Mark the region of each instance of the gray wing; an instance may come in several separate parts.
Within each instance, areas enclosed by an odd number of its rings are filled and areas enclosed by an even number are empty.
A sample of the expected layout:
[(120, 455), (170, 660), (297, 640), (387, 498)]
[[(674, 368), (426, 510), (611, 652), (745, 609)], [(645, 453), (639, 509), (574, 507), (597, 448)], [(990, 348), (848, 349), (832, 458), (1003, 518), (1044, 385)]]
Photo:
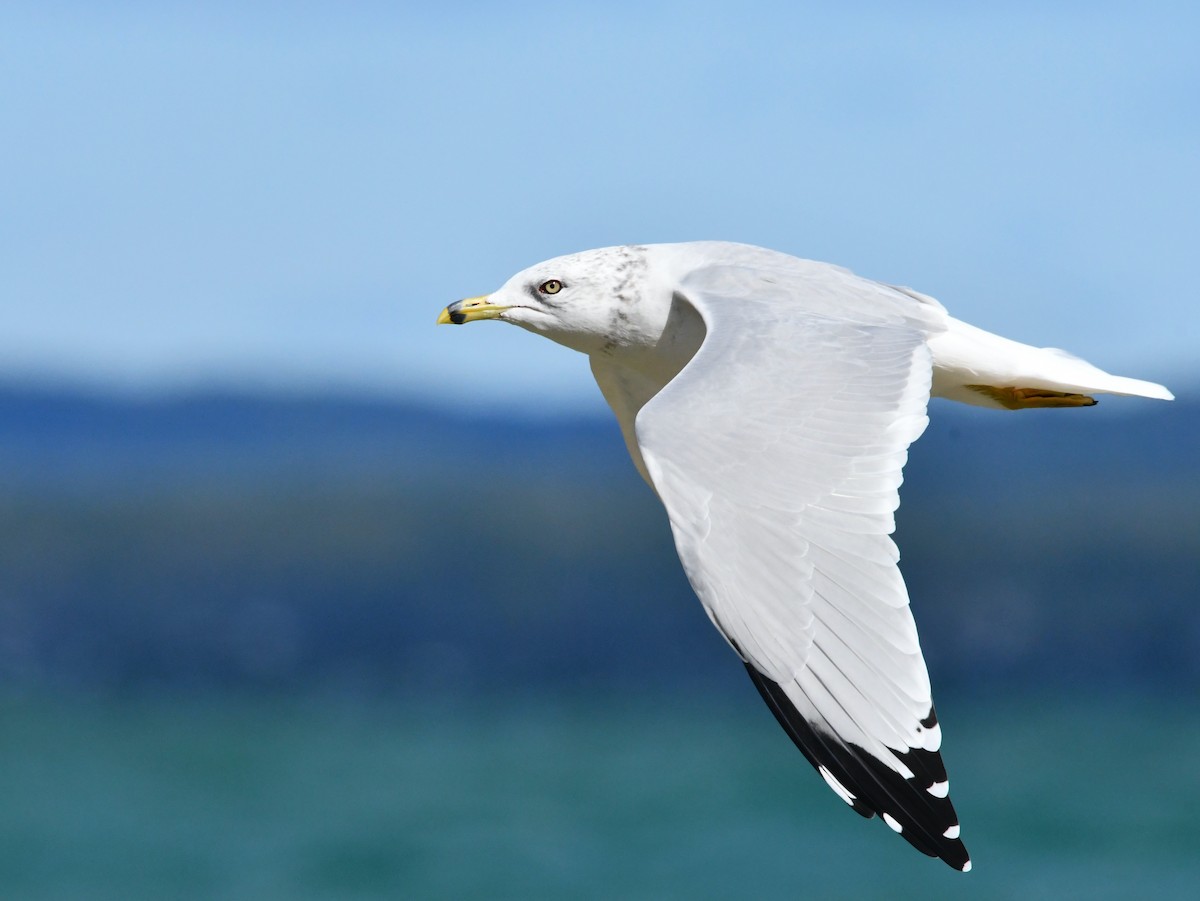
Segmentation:
[(732, 266), (705, 269), (683, 281), (681, 296), (702, 316), (708, 331), (697, 356), (637, 414), (636, 433), (641, 455), (668, 513), (680, 558), (693, 587), (715, 624), (746, 663), (750, 675), (782, 726), (837, 795), (866, 817), (876, 813), (919, 850), (964, 870), (970, 866), (948, 790), (929, 681), (891, 535), (907, 447), (924, 429), (932, 373), (927, 337), (942, 328), (944, 312), (935, 304), (836, 269), (810, 264), (785, 276)]

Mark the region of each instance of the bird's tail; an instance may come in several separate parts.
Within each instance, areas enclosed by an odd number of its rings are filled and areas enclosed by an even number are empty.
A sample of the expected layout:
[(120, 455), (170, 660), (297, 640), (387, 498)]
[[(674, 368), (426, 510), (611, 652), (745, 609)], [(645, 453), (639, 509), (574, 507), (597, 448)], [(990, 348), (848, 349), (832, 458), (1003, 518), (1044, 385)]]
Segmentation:
[(1171, 400), (1174, 396), (1167, 388), (1155, 383), (1112, 375), (1075, 356), (1057, 348), (1038, 348), (1010, 340), (949, 317), (947, 330), (931, 339), (929, 345), (934, 358), (933, 395), (976, 405), (1014, 409), (1038, 407), (1085, 406), (1096, 403), (1092, 395), (1103, 393)]

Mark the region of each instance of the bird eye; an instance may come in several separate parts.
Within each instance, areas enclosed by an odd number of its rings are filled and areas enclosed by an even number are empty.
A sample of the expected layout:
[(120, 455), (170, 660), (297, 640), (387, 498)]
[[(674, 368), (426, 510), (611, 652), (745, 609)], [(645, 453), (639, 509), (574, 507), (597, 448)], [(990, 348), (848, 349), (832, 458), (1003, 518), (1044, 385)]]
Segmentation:
[(539, 292), (544, 294), (551, 295), (559, 293), (563, 286), (560, 280), (554, 279), (543, 282), (538, 288)]

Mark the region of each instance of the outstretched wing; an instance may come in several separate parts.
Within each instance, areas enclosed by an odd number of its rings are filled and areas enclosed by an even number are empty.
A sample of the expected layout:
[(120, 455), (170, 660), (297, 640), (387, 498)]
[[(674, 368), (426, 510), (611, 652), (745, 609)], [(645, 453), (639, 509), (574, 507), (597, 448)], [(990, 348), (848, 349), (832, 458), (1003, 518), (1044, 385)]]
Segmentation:
[(970, 866), (948, 791), (930, 685), (891, 535), (907, 448), (924, 430), (932, 372), (926, 337), (945, 326), (937, 304), (829, 267), (810, 264), (779, 278), (759, 267), (722, 266), (700, 270), (684, 281), (680, 295), (703, 319), (708, 332), (696, 356), (636, 416), (636, 438), (648, 472), (668, 512), (681, 562), (710, 617), (745, 662), (759, 691), (789, 735), (838, 796), (866, 817), (876, 813), (919, 850), (964, 871)]

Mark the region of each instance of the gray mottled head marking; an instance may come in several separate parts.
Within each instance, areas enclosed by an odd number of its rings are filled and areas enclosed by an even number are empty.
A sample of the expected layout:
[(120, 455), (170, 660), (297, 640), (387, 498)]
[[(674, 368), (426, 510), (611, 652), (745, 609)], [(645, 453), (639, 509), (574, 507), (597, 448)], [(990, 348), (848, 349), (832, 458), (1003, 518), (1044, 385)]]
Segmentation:
[(647, 268), (647, 248), (641, 245), (626, 245), (616, 248), (615, 268), (618, 279), (615, 289), (615, 295), (620, 304), (613, 309), (610, 319), (609, 328), (610, 336), (602, 348), (603, 353), (610, 355), (617, 345), (622, 332), (626, 330), (630, 317), (625, 307), (633, 305), (640, 301), (642, 288), (641, 279)]
[(633, 303), (640, 299), (638, 280), (647, 268), (647, 248), (641, 245), (627, 245), (619, 248), (616, 266), (618, 281), (616, 288), (616, 297), (625, 304)]

